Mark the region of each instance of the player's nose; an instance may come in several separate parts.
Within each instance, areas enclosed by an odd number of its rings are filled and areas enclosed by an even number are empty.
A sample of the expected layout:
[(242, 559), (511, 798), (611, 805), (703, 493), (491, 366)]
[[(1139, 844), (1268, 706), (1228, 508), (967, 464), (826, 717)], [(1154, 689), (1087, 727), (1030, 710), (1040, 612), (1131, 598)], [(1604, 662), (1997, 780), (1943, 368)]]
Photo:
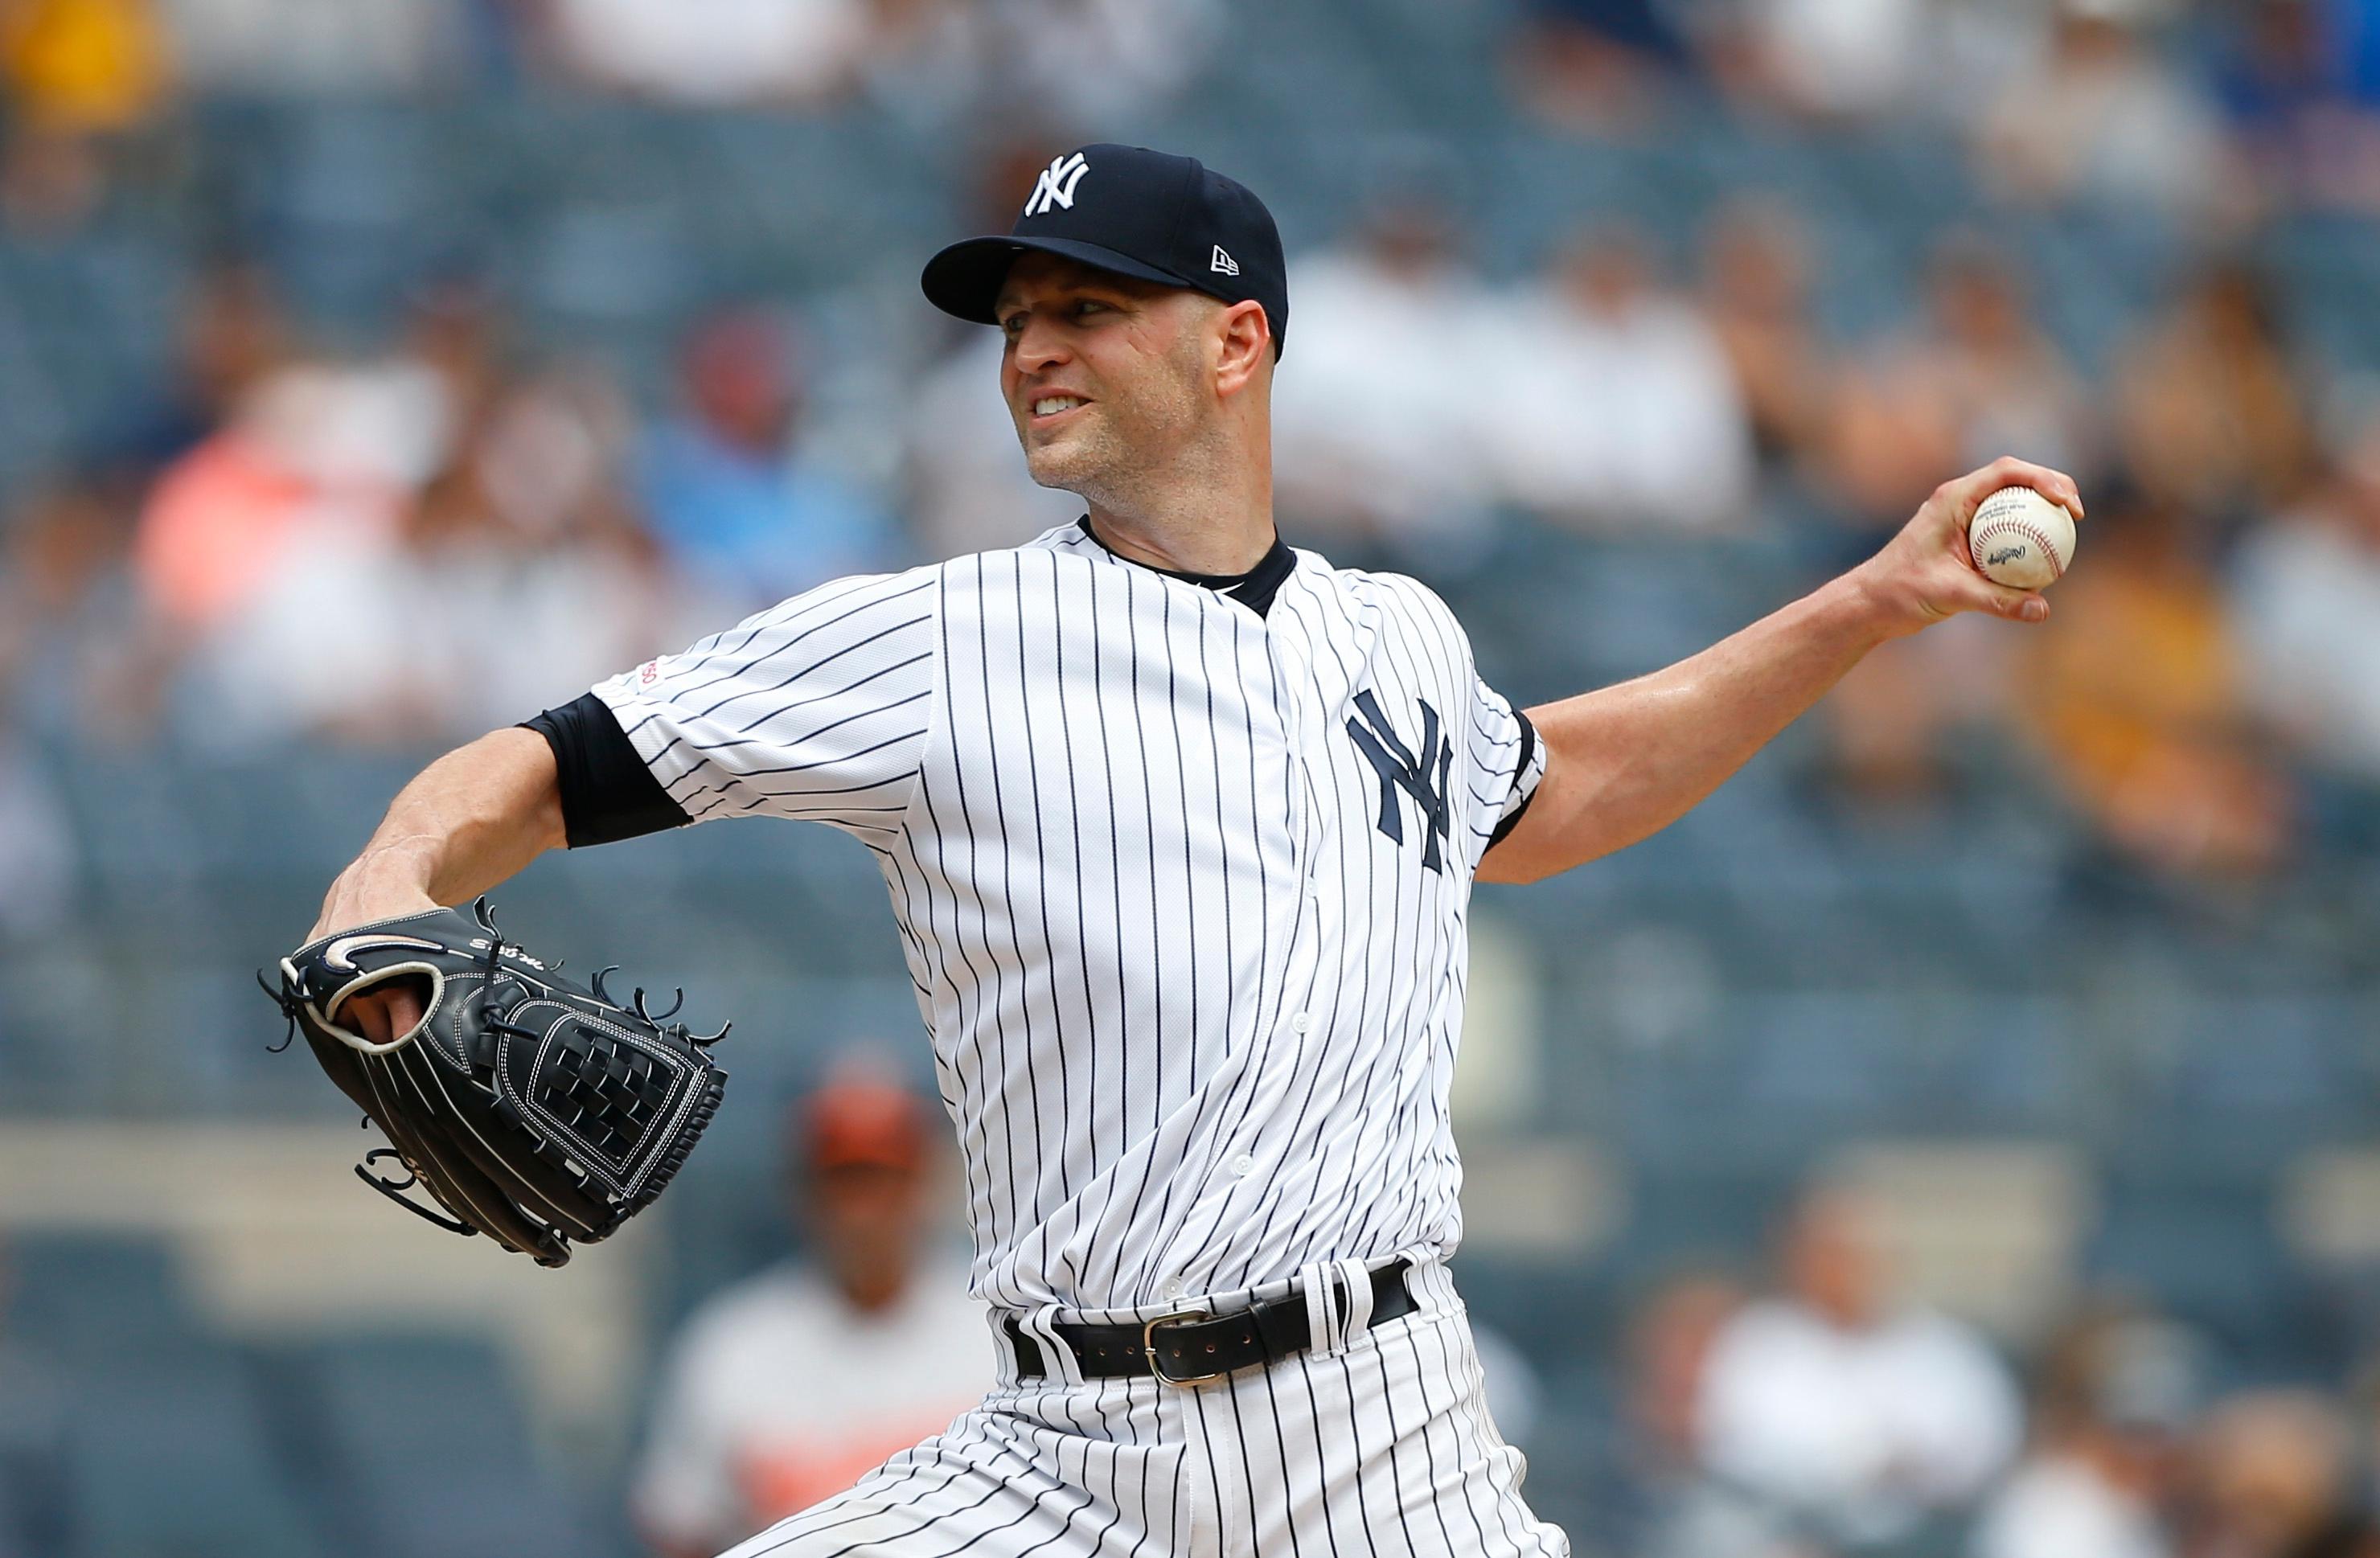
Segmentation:
[(1012, 362), (1020, 374), (1028, 375), (1042, 368), (1067, 361), (1072, 356), (1066, 333), (1059, 322), (1036, 310), (1027, 310), (1020, 327), (1011, 340), (1010, 351)]

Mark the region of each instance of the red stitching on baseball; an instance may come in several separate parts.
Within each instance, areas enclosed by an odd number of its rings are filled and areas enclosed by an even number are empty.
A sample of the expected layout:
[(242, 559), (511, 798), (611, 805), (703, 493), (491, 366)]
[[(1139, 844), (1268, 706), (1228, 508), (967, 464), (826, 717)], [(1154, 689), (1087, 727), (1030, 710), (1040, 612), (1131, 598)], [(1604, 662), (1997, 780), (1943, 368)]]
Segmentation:
[(2000, 530), (2015, 530), (2034, 541), (2052, 569), (2051, 583), (2062, 577), (2063, 566), (2045, 532), (2027, 522), (2012, 518), (1998, 518), (1987, 523), (1980, 537), (1971, 531), (1971, 557), (1980, 572), (1986, 567), (1982, 553), (1982, 537), (1986, 537)]

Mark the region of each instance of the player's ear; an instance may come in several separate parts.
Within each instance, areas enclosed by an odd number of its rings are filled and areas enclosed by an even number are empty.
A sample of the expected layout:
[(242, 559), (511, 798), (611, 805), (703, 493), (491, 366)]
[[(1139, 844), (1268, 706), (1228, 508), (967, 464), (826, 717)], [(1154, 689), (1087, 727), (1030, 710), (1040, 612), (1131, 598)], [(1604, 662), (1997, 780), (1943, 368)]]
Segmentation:
[(1226, 397), (1239, 393), (1260, 377), (1263, 368), (1272, 361), (1271, 335), (1262, 305), (1248, 299), (1222, 308), (1213, 322), (1219, 334), (1215, 370), (1217, 393)]

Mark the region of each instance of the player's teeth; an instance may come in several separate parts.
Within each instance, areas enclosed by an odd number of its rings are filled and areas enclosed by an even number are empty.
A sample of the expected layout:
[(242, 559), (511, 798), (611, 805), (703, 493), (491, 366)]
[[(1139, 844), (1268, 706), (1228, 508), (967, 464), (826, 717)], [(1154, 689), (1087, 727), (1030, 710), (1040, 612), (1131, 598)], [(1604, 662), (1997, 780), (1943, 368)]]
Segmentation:
[(1050, 415), (1062, 410), (1074, 408), (1083, 403), (1071, 397), (1049, 397), (1036, 402), (1035, 410), (1037, 415)]

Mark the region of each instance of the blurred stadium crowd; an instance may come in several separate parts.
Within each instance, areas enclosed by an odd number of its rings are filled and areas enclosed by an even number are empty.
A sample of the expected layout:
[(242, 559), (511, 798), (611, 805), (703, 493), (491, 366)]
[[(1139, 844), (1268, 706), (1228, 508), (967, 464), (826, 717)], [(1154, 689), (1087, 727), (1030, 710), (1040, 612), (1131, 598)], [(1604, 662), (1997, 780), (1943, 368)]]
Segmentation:
[[(267, 1027), (245, 972), (293, 936), (395, 783), (423, 756), (824, 578), (1014, 541), (1077, 511), (1026, 483), (993, 382), (997, 345), (922, 307), (914, 275), (933, 245), (1008, 214), (1051, 152), (1093, 139), (1188, 150), (1250, 183), (1281, 216), (1296, 314), (1277, 401), (1280, 517), (1292, 544), (1422, 575), (1457, 606), (1491, 682), (1529, 702), (1666, 664), (1864, 554), (1943, 477), (2008, 451), (2073, 471), (2092, 513), (2046, 630), (1964, 622), (1875, 656), (1815, 717), (1670, 833), (1547, 888), (1483, 893), (1481, 936), (1524, 984), (1527, 1093), (1464, 1134), (1592, 1142), (1626, 1206), (1595, 1241), (1465, 1257), (1472, 1303), (1535, 1364), (1532, 1497), (1592, 1553), (1973, 1552), (1979, 1558), (2297, 1558), (2369, 1552), (2380, 1474), (2380, 1206), (2335, 1194), (2380, 1120), (2380, 2), (2347, 0), (0, 0), (0, 1119), (327, 1118), (329, 1089), (256, 1053)], [(183, 1508), (322, 1476), (348, 1492), (238, 1529), (244, 1552), (603, 1552), (629, 1541), (618, 1513), (410, 1525), (360, 1422), (395, 1381), (476, 1425), (424, 1454), (559, 1489), (602, 1481), (601, 1457), (539, 1473), (502, 1371), (471, 1350), (358, 1333), (294, 1358), (186, 1347), (158, 1382), (61, 1339), (102, 1312), (157, 1341), (195, 1325), (156, 1250), (30, 1234), (18, 1316), (0, 1321), (0, 1555), (100, 1552), (72, 1528), (200, 1439), (212, 1458), (144, 1495)], [(686, 836), (606, 852), (507, 891), (559, 940), (645, 948), (740, 1019), (744, 1140), (674, 1197), (663, 1316), (773, 1253), (771, 1109), (835, 1043), (915, 1031), (870, 870), (813, 842)], [(2010, 1143), (2074, 1175), (2077, 1230), (2022, 1302), (1905, 1310), (1858, 1196), (1799, 1190), (1850, 1140)], [(1917, 1210), (1949, 1223), (1977, 1214), (1970, 1185)], [(109, 1552), (180, 1552), (166, 1520)], [(261, 1427), (201, 1431), (261, 1398)]]

